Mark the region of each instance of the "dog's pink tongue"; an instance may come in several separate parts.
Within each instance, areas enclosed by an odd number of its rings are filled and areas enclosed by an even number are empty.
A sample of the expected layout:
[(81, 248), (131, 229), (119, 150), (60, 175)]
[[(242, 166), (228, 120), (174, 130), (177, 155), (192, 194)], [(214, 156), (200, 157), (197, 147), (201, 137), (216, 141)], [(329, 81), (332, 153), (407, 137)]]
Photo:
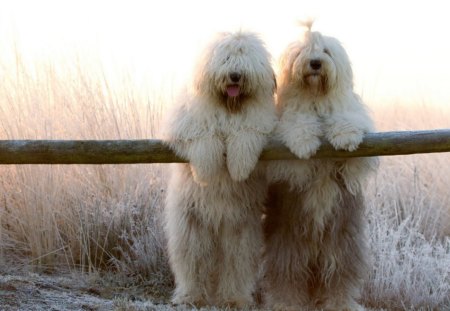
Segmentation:
[(239, 95), (239, 86), (233, 85), (232, 86), (228, 86), (227, 89), (227, 95), (230, 97), (235, 97)]

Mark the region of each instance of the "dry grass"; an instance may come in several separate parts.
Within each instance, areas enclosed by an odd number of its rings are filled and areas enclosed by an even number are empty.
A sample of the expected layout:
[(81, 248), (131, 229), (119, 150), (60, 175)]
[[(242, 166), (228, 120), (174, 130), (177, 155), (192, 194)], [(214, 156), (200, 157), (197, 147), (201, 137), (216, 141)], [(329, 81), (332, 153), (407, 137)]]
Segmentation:
[[(114, 282), (124, 285), (144, 288), (152, 299), (166, 300), (170, 293), (172, 281), (166, 259), (160, 219), (165, 183), (165, 165), (47, 166), (0, 166), (0, 273), (4, 274), (27, 270), (57, 274), (62, 272), (83, 273), (105, 277), (111, 272), (115, 273)], [(369, 184), (367, 197), (368, 207), (367, 215), (370, 225), (368, 233), (375, 266), (363, 291), (363, 303), (374, 308), (400, 309), (439, 309), (450, 308), (450, 231), (449, 154), (384, 157), (379, 172)], [(18, 52), (14, 50), (15, 62), (0, 64), (0, 139), (118, 139), (155, 137), (163, 107), (168, 98), (156, 90), (139, 89), (130, 75), (120, 72), (106, 74), (99, 61), (86, 58), (25, 63)], [(372, 108), (380, 130), (424, 129), (449, 127), (450, 109), (416, 104), (409, 106), (394, 105)], [(116, 309), (125, 310), (130, 305), (120, 299), (115, 302)]]
[[(141, 235), (146, 237), (138, 242), (151, 244), (141, 246), (140, 252), (149, 251), (155, 253), (144, 258), (154, 258), (155, 262), (145, 261), (146, 269), (149, 273), (161, 267), (160, 259), (164, 248), (161, 244), (158, 218), (163, 194), (163, 174), (159, 165), (88, 166), (1, 166), (0, 171), (0, 184), (2, 196), (0, 211), (1, 233), (0, 238), (1, 262), (9, 260), (39, 269), (52, 270), (60, 268), (93, 272), (100, 268), (123, 267), (120, 263), (130, 261), (130, 265), (137, 265), (132, 253), (137, 251), (138, 243), (134, 243)], [(69, 66), (70, 61), (55, 64), (51, 62), (37, 63), (26, 66), (17, 55), (17, 64), (2, 64), (0, 76), (4, 80), (0, 82), (1, 117), (0, 139), (93, 139), (148, 138), (153, 136), (160, 119), (162, 107), (151, 102), (158, 98), (148, 96), (133, 86), (133, 81), (124, 77), (119, 87), (112, 87), (99, 63), (93, 67), (91, 62)]]

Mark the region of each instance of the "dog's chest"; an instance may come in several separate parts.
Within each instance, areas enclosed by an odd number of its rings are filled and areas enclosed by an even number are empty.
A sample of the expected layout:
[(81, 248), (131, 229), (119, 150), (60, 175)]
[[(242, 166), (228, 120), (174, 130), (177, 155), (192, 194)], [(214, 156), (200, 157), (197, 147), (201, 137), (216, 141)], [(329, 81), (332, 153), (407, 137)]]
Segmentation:
[(311, 104), (311, 108), (320, 120), (321, 119), (325, 119), (329, 118), (332, 114), (333, 111), (331, 103), (325, 100), (316, 100), (318, 101), (313, 101)]
[(244, 120), (241, 114), (222, 114), (217, 117), (215, 130), (217, 135), (224, 138), (225, 139), (232, 134), (233, 134), (249, 125), (244, 121)]

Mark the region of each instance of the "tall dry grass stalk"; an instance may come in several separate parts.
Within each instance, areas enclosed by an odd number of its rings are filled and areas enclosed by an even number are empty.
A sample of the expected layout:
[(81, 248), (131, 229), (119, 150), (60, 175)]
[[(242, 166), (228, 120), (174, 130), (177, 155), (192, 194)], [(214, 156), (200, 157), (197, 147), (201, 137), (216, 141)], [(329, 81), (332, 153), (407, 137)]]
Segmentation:
[[(0, 192), (2, 196), (0, 204), (0, 258), (3, 268), (20, 265), (51, 271), (57, 269), (89, 271), (96, 271), (101, 268), (126, 269), (121, 260), (132, 265), (146, 257), (146, 272), (159, 271), (165, 265), (159, 218), (164, 189), (163, 172), (159, 165), (49, 166), (0, 166)], [(159, 123), (163, 107), (154, 101), (159, 99), (156, 90), (151, 94), (138, 89), (128, 74), (107, 76), (99, 61), (79, 58), (55, 61), (49, 60), (27, 64), (15, 50), (15, 62), (0, 63), (0, 139), (136, 139), (153, 137)], [(139, 259), (135, 253), (139, 243), (147, 243), (142, 247)]]
[[(89, 272), (113, 270), (121, 275), (136, 276), (147, 283), (168, 289), (172, 282), (165, 254), (160, 215), (164, 194), (166, 165), (93, 165), (61, 166), (23, 165), (19, 166), (0, 166), (0, 271), (8, 271), (20, 266), (49, 272), (65, 270)], [(368, 185), (367, 194), (369, 229), (368, 233), (373, 257), (373, 269), (363, 291), (363, 304), (391, 309), (414, 308), (450, 308), (450, 248), (449, 244), (450, 196), (448, 189), (450, 170), (450, 154), (436, 154), (383, 158), (379, 172)], [(109, 71), (102, 67), (100, 60), (83, 56), (76, 56), (54, 60), (27, 61), (16, 48), (9, 58), (13, 61), (0, 63), (0, 139), (118, 139), (155, 137), (164, 105), (170, 103), (170, 94), (143, 87), (133, 79), (133, 75), (122, 70)], [(449, 127), (450, 109), (415, 103), (411, 105), (372, 106), (379, 130), (424, 129)]]

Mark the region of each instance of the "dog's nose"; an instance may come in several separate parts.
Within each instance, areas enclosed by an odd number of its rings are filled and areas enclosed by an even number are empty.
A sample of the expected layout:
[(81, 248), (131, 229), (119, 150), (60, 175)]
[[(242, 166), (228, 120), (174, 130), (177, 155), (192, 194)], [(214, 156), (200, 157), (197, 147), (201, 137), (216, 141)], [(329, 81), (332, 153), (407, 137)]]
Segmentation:
[(229, 74), (230, 78), (232, 82), (239, 82), (240, 78), (241, 78), (241, 74), (237, 72), (233, 72)]
[(319, 70), (321, 67), (321, 61), (318, 59), (312, 59), (310, 62), (310, 67), (314, 70)]

